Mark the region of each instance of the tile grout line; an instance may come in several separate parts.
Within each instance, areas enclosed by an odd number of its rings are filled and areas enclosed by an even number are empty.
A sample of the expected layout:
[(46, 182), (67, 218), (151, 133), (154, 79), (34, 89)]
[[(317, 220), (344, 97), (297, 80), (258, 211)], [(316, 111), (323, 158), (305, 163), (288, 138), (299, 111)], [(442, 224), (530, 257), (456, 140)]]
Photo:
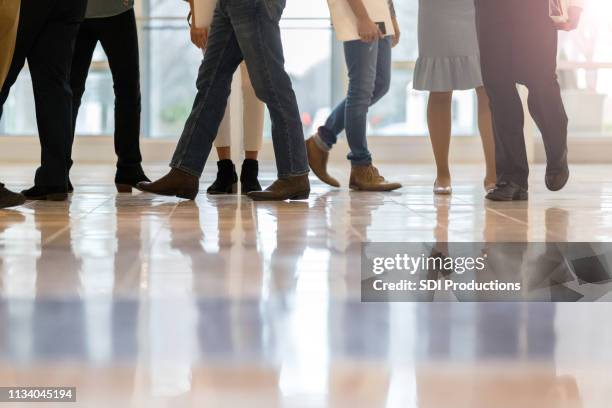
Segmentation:
[[(485, 204), (484, 208), (485, 212), (490, 211), (500, 216), (508, 219), (512, 221), (516, 222), (525, 226), (528, 226), (528, 223), (525, 222), (505, 214), (504, 213), (492, 208), (488, 207)], [(464, 203), (465, 204), (469, 204), (469, 202), (465, 201), (458, 197), (458, 201), (460, 201)], [(529, 211), (528, 207), (526, 211)]]
[[(69, 216), (69, 221), (66, 226), (65, 226), (55, 233), (50, 236), (47, 240), (41, 242), (41, 248), (49, 244), (55, 240), (66, 232), (72, 228), (71, 223), (73, 219)], [(100, 203), (100, 204), (84, 214), (84, 215), (77, 217), (73, 220), (78, 221), (82, 220), (93, 213), (95, 211), (112, 199), (112, 197), (108, 197), (108, 198)], [(37, 210), (33, 208), (34, 212)], [(68, 206), (68, 212), (70, 209)]]

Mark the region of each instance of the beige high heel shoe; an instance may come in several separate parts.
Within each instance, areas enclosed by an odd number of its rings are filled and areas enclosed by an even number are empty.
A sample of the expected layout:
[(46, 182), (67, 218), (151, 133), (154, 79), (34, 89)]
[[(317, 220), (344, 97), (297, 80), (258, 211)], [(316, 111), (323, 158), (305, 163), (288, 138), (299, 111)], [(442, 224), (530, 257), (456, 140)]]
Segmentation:
[(433, 193), (436, 195), (451, 195), (453, 191), (451, 186), (439, 186), (437, 182), (438, 181), (435, 181), (433, 189)]

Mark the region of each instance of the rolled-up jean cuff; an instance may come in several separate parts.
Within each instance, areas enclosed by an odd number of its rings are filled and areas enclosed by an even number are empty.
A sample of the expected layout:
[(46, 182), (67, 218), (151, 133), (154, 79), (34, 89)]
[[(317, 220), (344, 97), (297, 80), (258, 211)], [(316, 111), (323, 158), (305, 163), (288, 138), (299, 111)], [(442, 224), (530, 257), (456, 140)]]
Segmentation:
[(172, 163), (171, 162), (170, 167), (181, 171), (196, 177), (199, 178), (201, 177), (202, 173), (191, 169), (184, 166), (175, 164), (176, 163)]
[(315, 144), (322, 150), (326, 152), (332, 151), (331, 150), (331, 146), (330, 146), (324, 141), (319, 133), (317, 133), (314, 137)]
[(372, 159), (370, 158), (366, 159), (361, 159), (357, 160), (349, 159), (351, 163), (351, 165), (356, 166), (368, 166), (372, 164)]
[(306, 171), (300, 172), (285, 174), (278, 173), (277, 177), (280, 179), (285, 179), (285, 178), (301, 176), (309, 174), (310, 171), (307, 169)]

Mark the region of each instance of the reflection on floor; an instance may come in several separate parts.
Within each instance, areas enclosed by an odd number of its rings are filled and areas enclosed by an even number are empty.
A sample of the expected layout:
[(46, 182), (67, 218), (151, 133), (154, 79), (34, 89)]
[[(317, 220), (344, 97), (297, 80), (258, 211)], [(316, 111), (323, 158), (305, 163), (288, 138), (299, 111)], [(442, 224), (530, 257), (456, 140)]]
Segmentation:
[[(314, 183), (311, 200), (301, 203), (254, 203), (240, 196), (208, 197), (201, 194), (195, 203), (142, 194), (116, 195), (110, 183), (113, 169), (97, 166), (80, 166), (72, 177), (77, 190), (68, 203), (31, 203), (21, 208), (0, 211), (0, 386), (77, 385), (78, 403), (69, 406), (98, 407), (209, 407), (337, 407), (510, 408), (609, 408), (612, 400), (612, 326), (605, 323), (612, 312), (612, 304), (529, 304), (525, 303), (453, 304), (362, 304), (359, 299), (361, 241), (612, 241), (612, 181), (602, 176), (610, 173), (611, 166), (576, 166), (571, 186), (557, 194), (544, 191), (542, 167), (535, 169), (529, 203), (485, 203), (479, 168), (457, 166), (453, 197), (432, 197), (430, 167), (382, 166), (385, 176), (403, 181), (405, 187), (395, 194), (355, 193)], [(0, 166), (3, 181), (15, 189), (27, 186), (33, 172), (32, 166)], [(165, 172), (164, 165), (149, 168), (152, 177)], [(275, 175), (268, 169), (263, 176), (266, 185)], [(211, 180), (208, 172), (203, 187)]]

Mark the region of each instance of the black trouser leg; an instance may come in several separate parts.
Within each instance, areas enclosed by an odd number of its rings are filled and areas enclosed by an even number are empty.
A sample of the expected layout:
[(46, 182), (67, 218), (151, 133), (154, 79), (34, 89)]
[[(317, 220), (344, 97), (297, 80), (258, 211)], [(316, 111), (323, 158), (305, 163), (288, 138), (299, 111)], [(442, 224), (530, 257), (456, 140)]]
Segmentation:
[(522, 7), (526, 12), (520, 16), (517, 25), (517, 43), (515, 54), (519, 62), (516, 69), (519, 82), (525, 84), (529, 90), (528, 104), (531, 115), (542, 133), (548, 164), (548, 171), (556, 171), (561, 170), (566, 166), (567, 152), (567, 132), (568, 120), (564, 107), (556, 74), (558, 33), (548, 15), (548, 2), (544, 0), (522, 0)]
[(497, 182), (514, 182), (527, 189), (529, 169), (524, 136), (524, 116), (522, 103), (516, 85), (516, 78), (513, 68), (513, 50), (515, 46), (515, 22), (514, 15), (523, 9), (516, 8), (514, 2), (495, 2), (488, 0), (477, 0), (477, 21), (483, 79), (490, 101), (493, 119), (496, 149)]
[(72, 147), (76, 130), (76, 125), (78, 114), (85, 89), (85, 86), (94, 52), (98, 39), (92, 28), (91, 20), (86, 20), (81, 24), (76, 41), (71, 70), (70, 82), (73, 96), (72, 103), (72, 129), (70, 141), (70, 147), (68, 159), (68, 171), (72, 166), (73, 162), (71, 157)]
[(52, 10), (52, 4), (48, 1), (22, 0), (19, 23), (14, 54), (10, 69), (0, 92), (0, 118), (2, 117), (3, 111), (3, 106), (8, 97), (10, 89), (17, 80), (20, 73), (32, 48), (35, 44), (41, 32), (44, 28), (47, 19)]
[(529, 93), (528, 104), (531, 115), (536, 123), (542, 134), (547, 160), (547, 171), (554, 172), (559, 171), (564, 169), (567, 163), (567, 158), (568, 150), (567, 146), (568, 124), (568, 118), (562, 101), (559, 84), (556, 79), (550, 79), (547, 81), (541, 81), (529, 86)]
[(115, 150), (118, 157), (117, 171), (139, 168), (142, 160), (140, 149), (140, 128), (141, 104), (138, 37), (134, 11), (130, 10), (117, 16), (98, 20), (98, 34), (108, 59), (113, 78), (115, 97)]
[(36, 171), (35, 184), (39, 186), (65, 188), (68, 177), (68, 161), (72, 128), (72, 92), (70, 86), (70, 70), (75, 41), (78, 30), (79, 22), (63, 16), (53, 16), (46, 24), (33, 48), (29, 54), (28, 59), (33, 85), (39, 134), (41, 146), (41, 167)]

